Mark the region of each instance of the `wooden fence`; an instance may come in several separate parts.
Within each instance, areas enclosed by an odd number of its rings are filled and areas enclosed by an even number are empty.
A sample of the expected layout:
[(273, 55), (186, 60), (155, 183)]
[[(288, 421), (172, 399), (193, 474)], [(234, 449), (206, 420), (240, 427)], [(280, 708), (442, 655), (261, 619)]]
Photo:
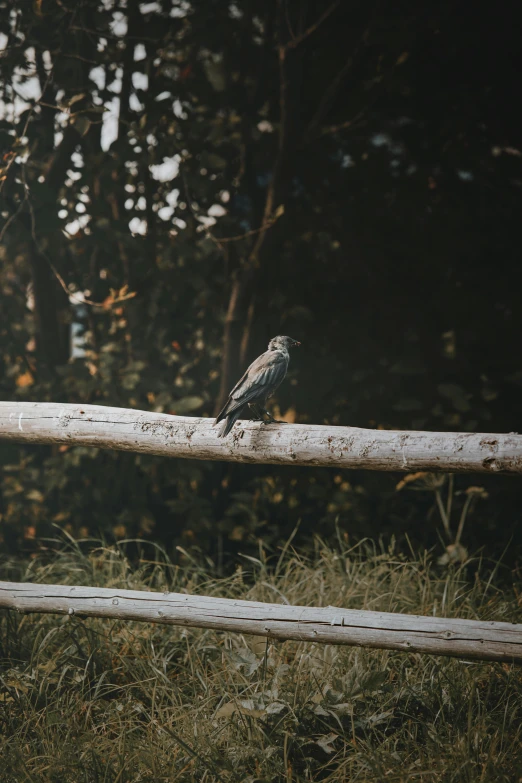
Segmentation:
[[(0, 440), (37, 444), (79, 444), (175, 457), (381, 470), (522, 473), (522, 436), (518, 434), (479, 434), (381, 431), (344, 427), (308, 425), (266, 425), (241, 420), (226, 439), (219, 439), (210, 419), (179, 417), (156, 413), (88, 405), (0, 402)], [(522, 624), (429, 617), (328, 607), (324, 608), (300, 607), (199, 596), (90, 587), (0, 582), (0, 607), (25, 612), (49, 612), (163, 623), (233, 631), (272, 638), (340, 644), (522, 663)]]
[(259, 422), (239, 421), (227, 438), (218, 438), (212, 419), (172, 416), (165, 414), (100, 406), (51, 403), (0, 402), (0, 439), (35, 444), (76, 444), (131, 451), (163, 456), (256, 463), (264, 463), (411, 472), (421, 470), (455, 472), (522, 473), (522, 435), (515, 433), (497, 434), (376, 430), (337, 426), (280, 424), (265, 425)]
[(466, 620), (347, 609), (333, 607), (317, 608), (171, 593), (163, 593), (92, 587), (0, 582), (0, 607), (26, 612), (43, 612), (151, 622), (238, 632), (278, 639), (349, 645), (480, 659), (522, 663), (522, 626), (504, 622)]

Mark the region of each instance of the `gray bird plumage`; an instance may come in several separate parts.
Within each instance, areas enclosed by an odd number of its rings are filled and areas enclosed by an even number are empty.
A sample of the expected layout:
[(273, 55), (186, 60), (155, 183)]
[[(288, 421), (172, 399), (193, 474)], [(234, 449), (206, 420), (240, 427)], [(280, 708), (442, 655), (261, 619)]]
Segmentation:
[(237, 420), (241, 417), (247, 404), (258, 418), (263, 419), (262, 414), (266, 414), (271, 422), (275, 421), (265, 407), (267, 399), (272, 395), (284, 379), (287, 372), (289, 361), (289, 348), (300, 345), (299, 342), (287, 336), (277, 336), (270, 341), (267, 351), (261, 355), (250, 365), (245, 373), (232, 390), (225, 405), (217, 417), (214, 426), (224, 419), (225, 423), (217, 437), (226, 437)]

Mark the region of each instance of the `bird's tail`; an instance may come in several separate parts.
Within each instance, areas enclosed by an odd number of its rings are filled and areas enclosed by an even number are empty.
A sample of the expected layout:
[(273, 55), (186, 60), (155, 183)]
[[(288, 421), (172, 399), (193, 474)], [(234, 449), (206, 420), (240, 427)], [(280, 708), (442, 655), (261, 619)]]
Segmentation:
[(226, 418), (223, 426), (219, 432), (217, 437), (226, 437), (229, 433), (237, 420), (240, 418), (243, 408), (239, 408), (229, 414)]

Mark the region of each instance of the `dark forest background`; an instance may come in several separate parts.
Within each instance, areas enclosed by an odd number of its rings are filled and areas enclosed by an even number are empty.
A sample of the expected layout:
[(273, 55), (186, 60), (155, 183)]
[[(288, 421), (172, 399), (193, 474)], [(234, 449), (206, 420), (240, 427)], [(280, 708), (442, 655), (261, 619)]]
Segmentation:
[[(95, 403), (211, 417), (242, 370), (280, 332), (303, 342), (274, 401), (276, 412), (290, 421), (433, 430), (516, 431), (522, 426), (521, 265), (522, 146), (520, 116), (520, 11), (455, 2), (428, 3), (291, 0), (160, 0), (156, 2), (52, 0), (0, 1), (0, 313), (0, 395), (4, 399)], [(493, 554), (520, 552), (521, 483), (510, 477), (459, 476), (440, 485), (427, 476), (396, 490), (400, 475), (170, 460), (77, 447), (33, 448), (0, 445), (0, 529), (4, 551), (29, 551), (59, 526), (75, 537), (154, 538), (171, 550), (198, 547), (225, 568), (237, 552), (256, 552), (259, 540), (274, 549), (300, 524), (295, 542), (305, 543), (314, 533), (356, 541), (365, 536), (442, 549), (441, 511), (451, 498), (453, 532), (465, 507), (468, 519), (462, 541)]]

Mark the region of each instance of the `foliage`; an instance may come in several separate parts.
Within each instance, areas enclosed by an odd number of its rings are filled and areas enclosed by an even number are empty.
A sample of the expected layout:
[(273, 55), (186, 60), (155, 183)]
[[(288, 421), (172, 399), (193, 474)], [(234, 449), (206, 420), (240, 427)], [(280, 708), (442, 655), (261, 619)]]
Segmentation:
[[(0, 619), (0, 724), (3, 737), (1, 783), (26, 779), (36, 781), (235, 781), (405, 781), (417, 777), (429, 781), (515, 781), (522, 772), (522, 676), (519, 668), (505, 664), (482, 664), (429, 656), (294, 642), (270, 642), (254, 637), (158, 625), (41, 615), (20, 616), (3, 610)], [(333, 551), (316, 538), (315, 551), (303, 557), (288, 549), (270, 565), (262, 551), (227, 579), (217, 580), (207, 564), (185, 557), (183, 569), (170, 563), (162, 548), (145, 545), (137, 569), (130, 566), (124, 546), (104, 547), (83, 555), (83, 544), (67, 541), (27, 564), (4, 560), (1, 576), (39, 582), (180, 591), (294, 604), (324, 605), (522, 622), (521, 608), (515, 592), (498, 588), (498, 567), (475, 559), (467, 567), (441, 572), (426, 553), (416, 560), (370, 546)]]
[[(289, 333), (304, 343), (274, 404), (287, 419), (368, 426), (511, 431), (520, 417), (520, 232), (521, 154), (513, 106), (519, 101), (518, 28), (514, 17), (477, 9), (469, 16), (452, 3), (385, 5), (289, 0), (199, 1), (0, 0), (0, 214), (1, 396), (12, 399), (81, 401), (193, 415), (211, 415), (241, 369), (277, 333)], [(10, 547), (21, 546), (24, 531), (46, 533), (54, 520), (78, 534), (150, 535), (172, 543), (195, 538), (211, 552), (225, 552), (263, 536), (276, 542), (302, 518), (301, 534), (309, 536), (319, 518), (332, 528), (337, 515), (351, 532), (399, 529), (396, 520), (423, 513), (396, 508), (393, 478), (353, 476), (349, 493), (332, 473), (170, 463), (80, 449), (1, 448), (2, 535)], [(500, 518), (510, 520), (501, 547), (516, 526), (520, 497), (499, 479), (480, 519), (485, 536)]]

